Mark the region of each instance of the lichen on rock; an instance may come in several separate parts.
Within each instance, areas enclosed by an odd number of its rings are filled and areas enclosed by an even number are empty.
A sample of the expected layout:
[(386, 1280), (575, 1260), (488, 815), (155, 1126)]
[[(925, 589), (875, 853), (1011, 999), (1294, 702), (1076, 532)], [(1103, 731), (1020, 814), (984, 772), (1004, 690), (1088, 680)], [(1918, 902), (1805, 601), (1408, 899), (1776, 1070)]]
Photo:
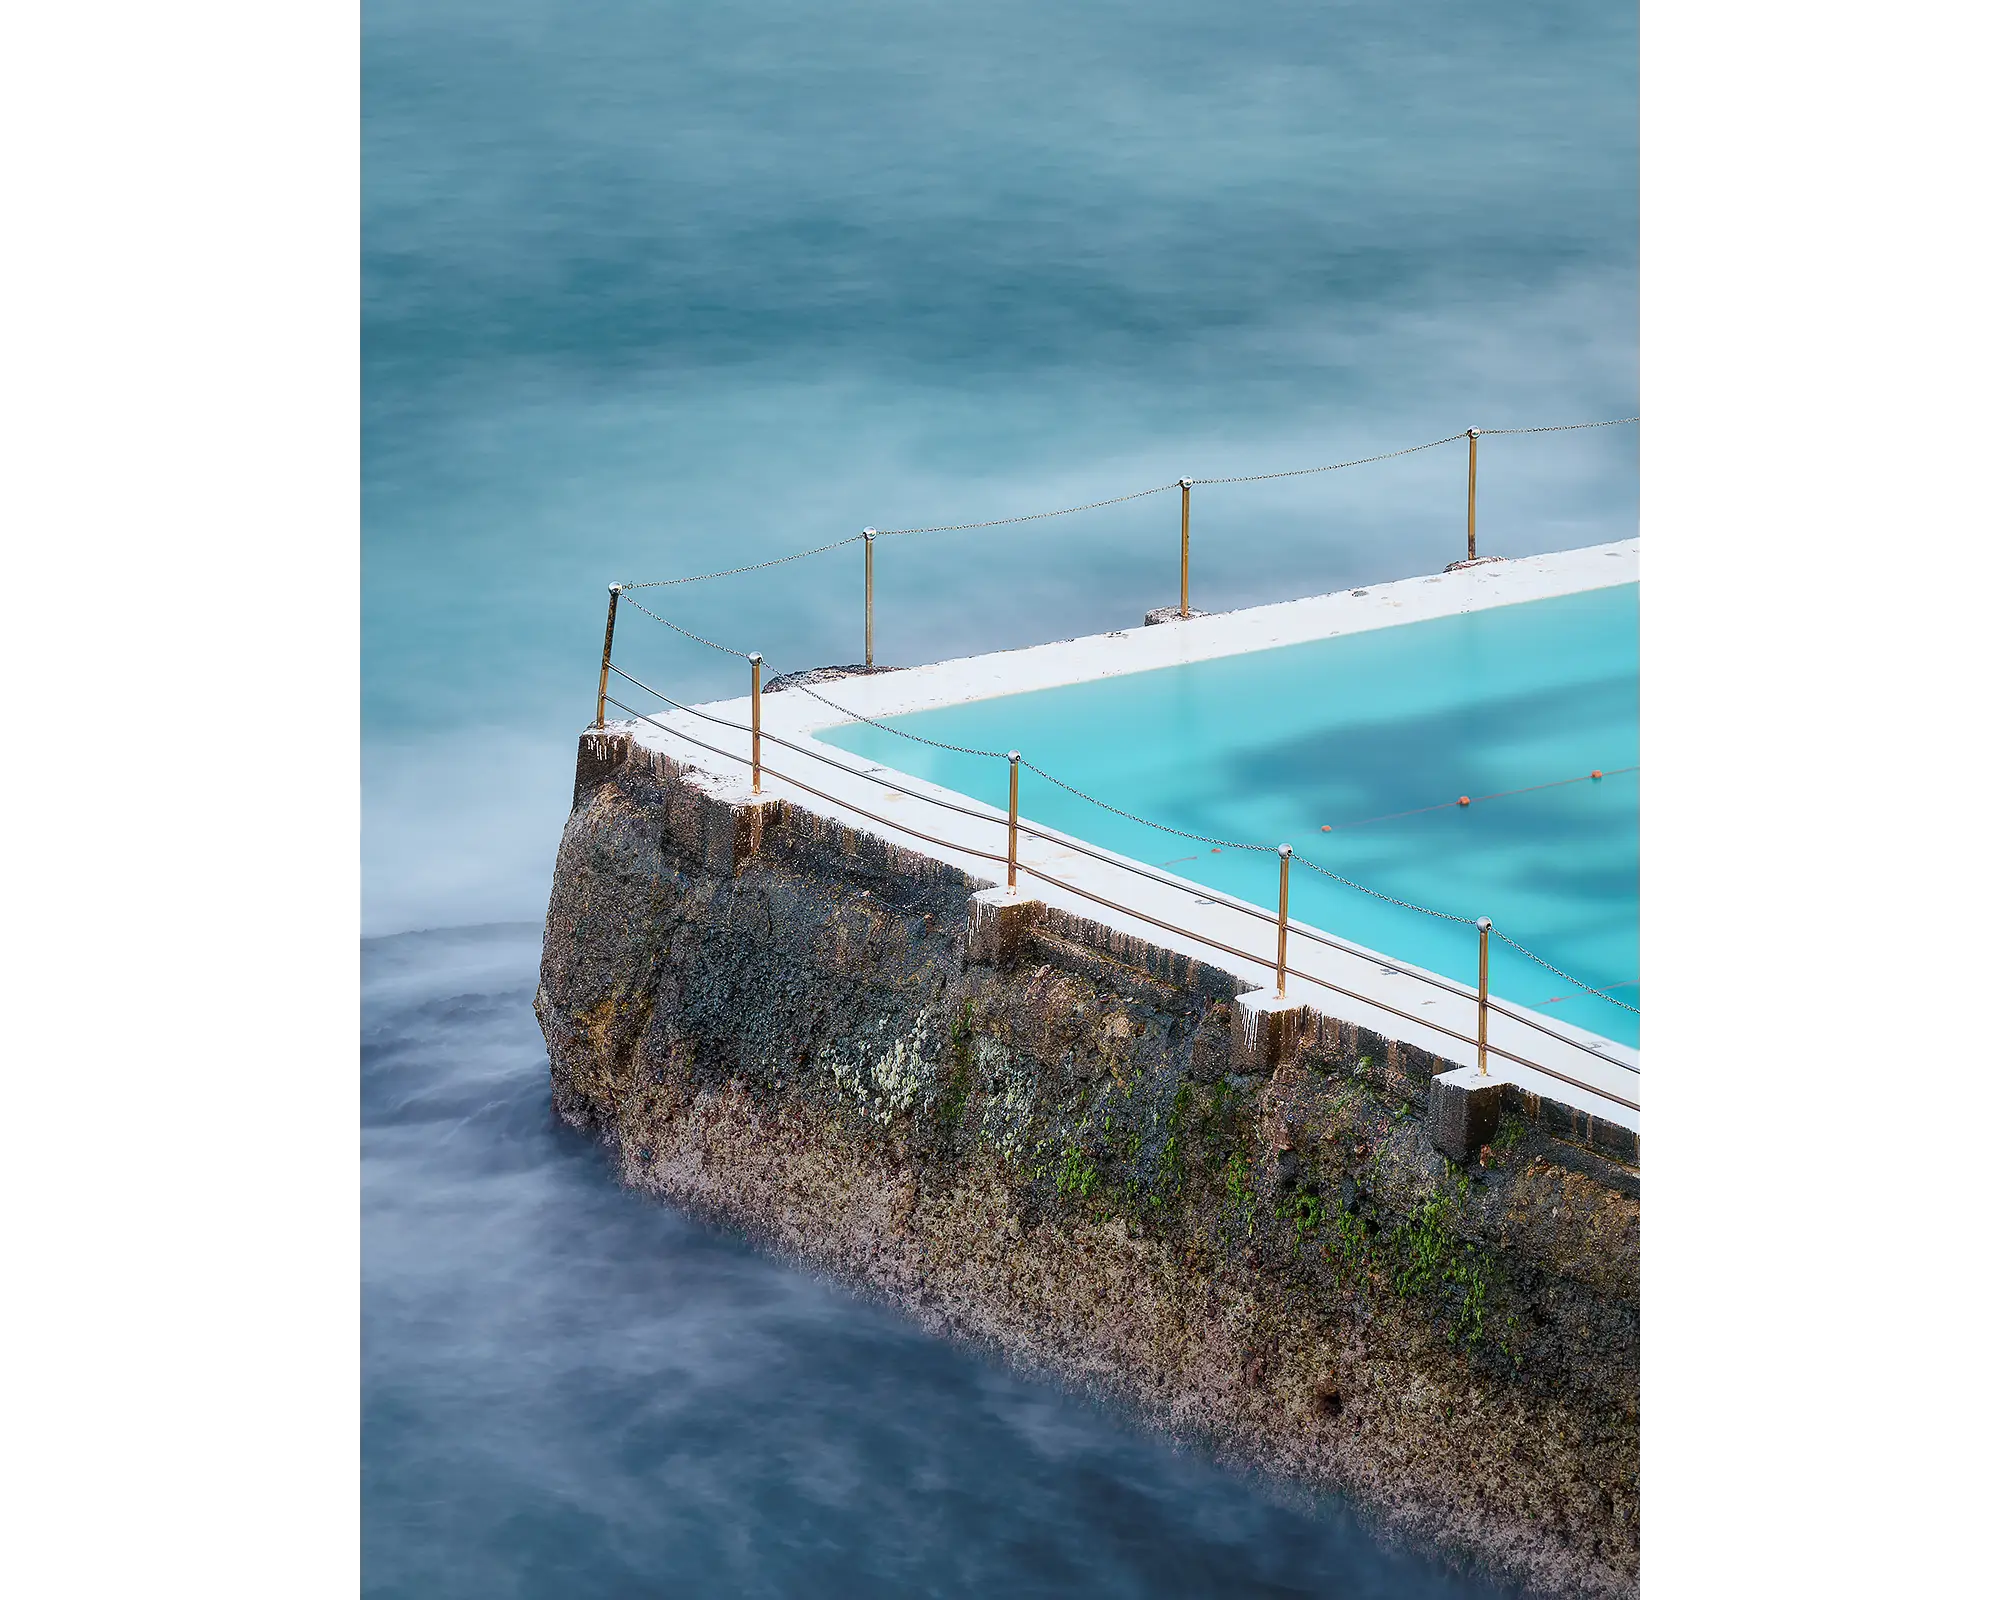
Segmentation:
[(558, 1112), (607, 1141), (627, 1182), (746, 1229), (773, 1248), (896, 1302), (926, 1324), (1106, 1395), (1255, 1469), (1344, 1493), (1390, 1537), (1420, 1538), (1542, 1592), (1619, 1596), (1637, 1593), (1637, 1171), (1514, 1118), (1473, 1166), (1447, 1163), (1423, 1133), (1430, 1058), (1349, 1024), (1314, 1017), (1287, 1058), (1263, 1067), (1231, 1026), (1236, 979), (1051, 909), (1006, 967), (981, 958), (967, 905), (979, 885), (949, 867), (823, 817), (771, 806), (750, 827), (701, 778), (622, 736), (588, 735), (558, 860), (537, 997)]

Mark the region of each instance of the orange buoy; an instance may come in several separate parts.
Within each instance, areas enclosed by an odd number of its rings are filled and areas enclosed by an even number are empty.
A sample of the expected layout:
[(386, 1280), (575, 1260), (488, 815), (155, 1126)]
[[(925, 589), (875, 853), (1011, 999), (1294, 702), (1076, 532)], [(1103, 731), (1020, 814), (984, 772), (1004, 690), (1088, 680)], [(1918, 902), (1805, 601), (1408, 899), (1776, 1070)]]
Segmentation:
[(1594, 769), (1590, 774), (1591, 779), (1600, 779), (1604, 776), (1602, 770)]
[(1220, 847), (1212, 847), (1211, 853), (1221, 853)]
[(1331, 825), (1321, 825), (1321, 831), (1324, 832), (1331, 831)]
[(1459, 798), (1457, 804), (1462, 807), (1470, 806), (1470, 797), (1461, 795)]

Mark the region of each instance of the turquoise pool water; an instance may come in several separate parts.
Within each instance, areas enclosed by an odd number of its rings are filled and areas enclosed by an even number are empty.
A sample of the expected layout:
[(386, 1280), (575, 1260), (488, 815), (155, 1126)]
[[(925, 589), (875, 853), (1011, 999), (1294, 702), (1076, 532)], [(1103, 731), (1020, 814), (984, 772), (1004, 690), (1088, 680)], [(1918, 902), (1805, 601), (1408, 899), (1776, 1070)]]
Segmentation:
[[(889, 719), (892, 727), (961, 745), (1022, 751), (1024, 757), (1107, 802), (1174, 827), (1229, 840), (1292, 844), (1300, 855), (1386, 894), (1465, 917), (1489, 916), (1515, 940), (1590, 984), (1638, 1006), (1639, 792), (1638, 584), (1633, 584)], [(1266, 907), (1276, 906), (1276, 864), (1272, 856), (1204, 847), (1113, 816), (1023, 771), (1023, 816)], [(1403, 909), (1294, 868), (1292, 914), (1328, 931), (1469, 983), (1477, 979), (1474, 931)], [(1005, 807), (1005, 763), (937, 750), (860, 723), (822, 733), (828, 743)], [(1578, 991), (1495, 941), (1491, 986), (1503, 997), (1626, 1044), (1639, 1044), (1638, 1016)]]

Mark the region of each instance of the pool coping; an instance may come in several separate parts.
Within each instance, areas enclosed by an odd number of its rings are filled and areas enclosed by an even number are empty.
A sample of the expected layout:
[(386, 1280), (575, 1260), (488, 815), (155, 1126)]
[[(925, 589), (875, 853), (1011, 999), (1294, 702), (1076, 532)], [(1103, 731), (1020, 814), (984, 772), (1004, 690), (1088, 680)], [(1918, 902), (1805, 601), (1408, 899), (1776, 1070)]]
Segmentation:
[[(997, 886), (1002, 870), (974, 851), (1004, 851), (1005, 812), (983, 801), (818, 740), (816, 734), (862, 717), (881, 718), (1257, 651), (1639, 581), (1637, 538), (1223, 613), (813, 684), (836, 705), (789, 688), (762, 697), (764, 794), (957, 867), (979, 882)], [(1084, 856), (1077, 844), (1130, 860), (1087, 840), (1046, 827), (1054, 842), (1021, 835), (1017, 857), (1023, 866), (1061, 878), (1080, 892), (1028, 877), (1021, 898), (1038, 900), (1231, 973), (1256, 989), (1269, 985), (1269, 969), (1205, 945), (1204, 938), (1259, 952), (1274, 939), (1269, 924), (1218, 899), (1203, 886), (1134, 860), (1173, 887)], [(1382, 962), (1426, 970), (1343, 938), (1353, 954), (1303, 940), (1294, 921), (1286, 1001), (1426, 1050), (1458, 1066), (1475, 1064), (1474, 1047), (1383, 1008), (1436, 1017), (1438, 1025), (1473, 1034), (1474, 1002), (1386, 969)], [(747, 725), (751, 708), (748, 696), (611, 725), (703, 776), (717, 799), (750, 802), (749, 733), (715, 725), (696, 713)], [(1558, 1071), (1637, 1102), (1639, 1051), (1551, 1018), (1536, 1020), (1566, 1045)], [(1601, 1095), (1489, 1055), (1492, 1076), (1637, 1133), (1639, 1113)], [(1550, 1059), (1547, 1039), (1504, 1015), (1489, 1013), (1490, 1044), (1526, 1057)], [(857, 807), (934, 836), (931, 843), (855, 812)], [(787, 738), (836, 764), (809, 761), (773, 741)], [(1177, 937), (1156, 922), (1176, 923), (1201, 937)], [(886, 774), (911, 794), (871, 781)], [(979, 811), (983, 822), (950, 807)], [(1316, 977), (1294, 967), (1303, 958)]]
[[(1221, 613), (840, 679), (837, 694), (844, 705), (868, 717), (881, 718), (1248, 653), (1539, 599), (1553, 598), (1638, 581), (1639, 540), (1632, 539), (1561, 553), (1479, 564), (1475, 567)], [(821, 714), (781, 712), (787, 728), (810, 734), (846, 719), (821, 707)], [(775, 727), (776, 696), (766, 699), (765, 725)]]

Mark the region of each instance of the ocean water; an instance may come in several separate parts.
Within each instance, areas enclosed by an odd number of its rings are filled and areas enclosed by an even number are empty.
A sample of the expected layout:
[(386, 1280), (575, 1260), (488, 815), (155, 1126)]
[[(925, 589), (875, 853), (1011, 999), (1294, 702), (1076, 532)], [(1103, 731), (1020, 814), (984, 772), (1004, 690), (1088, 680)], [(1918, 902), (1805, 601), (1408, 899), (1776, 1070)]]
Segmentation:
[[(1168, 481), (1342, 461), (1465, 429), (1622, 417), (1636, 411), (1636, 5), (1588, 0), (1516, 5), (1280, 0), (1248, 10), (1185, 0), (948, 6), (925, 0), (710, 5), (631, 0), (363, 0), (364, 921), (368, 932), (539, 916), (577, 729), (591, 716), (606, 584), (729, 567), (876, 528), (964, 522), (1078, 503)], [(878, 659), (911, 662), (1127, 625), (1177, 594), (1178, 508), (1171, 493), (1068, 519), (886, 543), (879, 552)], [(1448, 447), (1348, 472), (1196, 492), (1194, 602), (1212, 610), (1436, 570), (1463, 548), (1463, 451)], [(1481, 452), (1481, 550), (1509, 555), (1599, 542), (1635, 531), (1637, 428), (1493, 440)], [(861, 558), (853, 548), (758, 575), (654, 595), (664, 613), (785, 669), (860, 658)], [(651, 625), (629, 633), (633, 669), (696, 700), (743, 691), (741, 665)]]
[[(576, 733), (591, 713), (606, 583), (734, 566), (877, 527), (977, 520), (1101, 498), (1165, 481), (1339, 461), (1463, 430), (1630, 415), (1636, 398), (1636, 6), (1628, 4), (1107, 3), (745, 0), (363, 0), (363, 681), (364, 1053), (365, 1568), (371, 1594), (1427, 1592), (1336, 1517), (1300, 1517), (1087, 1406), (1007, 1375), (618, 1190), (588, 1147), (548, 1127), (527, 934), (410, 932), (538, 920), (568, 797)], [(909, 662), (1130, 624), (1176, 589), (1178, 508), (1166, 494), (1074, 518), (889, 543), (879, 557), (878, 659)], [(1211, 610), (1437, 569), (1461, 548), (1463, 454), (1449, 447), (1350, 472), (1196, 492), (1195, 603)], [(1598, 542), (1634, 531), (1636, 428), (1493, 441), (1481, 454), (1481, 550), (1507, 555)], [(861, 561), (856, 549), (654, 598), (663, 614), (786, 668), (859, 658)], [(650, 623), (620, 646), (635, 671), (694, 700), (742, 692), (741, 665)]]
[[(1005, 807), (1006, 763), (914, 743), (887, 728), (977, 750), (1016, 750), (1055, 776), (1123, 810), (1189, 833), (1268, 846), (1290, 842), (1301, 856), (1384, 895), (1463, 918), (1490, 917), (1507, 936), (1592, 987), (1639, 1006), (1639, 586), (1626, 585), (915, 714), (827, 731), (826, 742)], [(1272, 855), (1210, 848), (1121, 817), (1024, 772), (1023, 816), (1275, 911), (1278, 873)], [(1478, 977), (1474, 930), (1389, 903), (1294, 866), (1288, 903), (1299, 920), (1471, 985)], [(1496, 939), (1489, 978), (1500, 996), (1627, 1044), (1639, 1044), (1638, 1015), (1561, 981)], [(1312, 971), (1313, 947), (1294, 945), (1294, 959)]]
[(607, 1596), (1341, 1596), (1351, 1600), (1441, 1600), (1498, 1593), (1416, 1554), (1388, 1554), (1339, 1506), (1290, 1503), (1075, 1396), (1020, 1376), (617, 1186), (595, 1144), (554, 1122), (532, 999), (540, 929), (531, 924), (407, 934), (363, 942), (363, 1593), (416, 1600), (577, 1600)]

